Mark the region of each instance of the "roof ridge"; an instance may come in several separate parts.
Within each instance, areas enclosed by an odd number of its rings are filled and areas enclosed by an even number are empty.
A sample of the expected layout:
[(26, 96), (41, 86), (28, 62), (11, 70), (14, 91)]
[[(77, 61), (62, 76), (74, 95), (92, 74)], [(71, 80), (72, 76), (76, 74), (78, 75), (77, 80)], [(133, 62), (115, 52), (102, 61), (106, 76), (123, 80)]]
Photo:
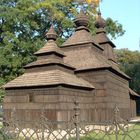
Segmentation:
[(64, 53), (60, 48), (61, 47), (58, 47), (56, 43), (52, 40), (48, 40), (50, 41), (46, 41), (48, 42), (46, 43), (45, 44), (41, 49), (34, 53), (36, 55), (40, 55), (45, 53), (54, 52), (55, 52), (63, 56), (65, 56)]

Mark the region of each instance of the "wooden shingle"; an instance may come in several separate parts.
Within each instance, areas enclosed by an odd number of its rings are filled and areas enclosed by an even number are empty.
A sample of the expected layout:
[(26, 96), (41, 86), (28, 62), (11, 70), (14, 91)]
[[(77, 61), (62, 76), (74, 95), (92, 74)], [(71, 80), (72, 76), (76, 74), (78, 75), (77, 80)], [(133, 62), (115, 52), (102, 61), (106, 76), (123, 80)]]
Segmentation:
[[(81, 87), (82, 88), (94, 89), (94, 86), (88, 82), (80, 78), (79, 78), (73, 73), (68, 72), (67, 69), (73, 71), (74, 69), (73, 67), (63, 62), (64, 52), (59, 48), (55, 42), (56, 38), (56, 34), (53, 28), (51, 27), (47, 34), (46, 34), (48, 41), (45, 46), (35, 53), (36, 54), (38, 58), (41, 56), (45, 56), (45, 57), (38, 59), (30, 64), (29, 64), (24, 68), (27, 69), (38, 67), (43, 66), (41, 65), (48, 67), (51, 65), (57, 65), (56, 69), (47, 70), (39, 71), (26, 72), (22, 75), (18, 77), (12, 81), (9, 82), (5, 85), (4, 86), (5, 89), (12, 88), (20, 88), (45, 86), (62, 85), (66, 85), (73, 86), (79, 88)], [(66, 70), (64, 71), (60, 70), (59, 67), (62, 67)], [(53, 57), (49, 57), (52, 55), (53, 55)]]

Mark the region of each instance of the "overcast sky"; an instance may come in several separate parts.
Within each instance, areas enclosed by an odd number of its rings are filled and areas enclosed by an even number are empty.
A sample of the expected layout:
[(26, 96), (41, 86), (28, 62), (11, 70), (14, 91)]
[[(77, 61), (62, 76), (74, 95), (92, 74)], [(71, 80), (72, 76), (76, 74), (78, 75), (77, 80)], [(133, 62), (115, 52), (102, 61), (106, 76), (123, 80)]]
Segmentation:
[(123, 27), (126, 31), (124, 35), (123, 36), (118, 38), (115, 40), (113, 40), (117, 47), (117, 49), (123, 48), (127, 48), (131, 50), (139, 50), (140, 52), (140, 0), (103, 0), (103, 1), (100, 6), (101, 12), (102, 12), (102, 16), (106, 19), (107, 17), (111, 17), (114, 20), (116, 20), (123, 25)]

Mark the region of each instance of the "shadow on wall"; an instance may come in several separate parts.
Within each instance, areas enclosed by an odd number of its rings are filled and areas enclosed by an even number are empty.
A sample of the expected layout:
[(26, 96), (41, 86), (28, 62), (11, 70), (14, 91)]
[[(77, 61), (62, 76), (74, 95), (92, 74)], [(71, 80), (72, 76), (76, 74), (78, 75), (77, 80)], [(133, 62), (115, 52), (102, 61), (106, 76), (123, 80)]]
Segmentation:
[(136, 107), (137, 105), (136, 109), (137, 107), (137, 116), (140, 116), (140, 100), (139, 98), (136, 102)]

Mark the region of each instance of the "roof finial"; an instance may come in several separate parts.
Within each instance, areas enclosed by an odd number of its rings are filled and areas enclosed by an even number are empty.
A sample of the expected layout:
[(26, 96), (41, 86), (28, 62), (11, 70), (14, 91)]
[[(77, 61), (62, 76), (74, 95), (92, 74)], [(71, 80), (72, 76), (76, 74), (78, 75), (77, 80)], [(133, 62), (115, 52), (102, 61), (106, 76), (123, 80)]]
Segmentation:
[(101, 17), (101, 12), (99, 8), (98, 13), (98, 15), (96, 19), (95, 24), (96, 28), (104, 28), (106, 24), (105, 20)]
[(49, 40), (54, 40), (54, 42), (57, 38), (57, 35), (53, 27), (53, 25), (52, 25), (49, 30), (46, 34), (46, 39)]
[(98, 16), (101, 16), (101, 11), (99, 7), (98, 12)]
[(83, 26), (87, 27), (88, 25), (88, 19), (84, 12), (82, 8), (81, 9), (79, 14), (76, 18), (75, 21), (74, 21), (77, 27), (82, 26)]

